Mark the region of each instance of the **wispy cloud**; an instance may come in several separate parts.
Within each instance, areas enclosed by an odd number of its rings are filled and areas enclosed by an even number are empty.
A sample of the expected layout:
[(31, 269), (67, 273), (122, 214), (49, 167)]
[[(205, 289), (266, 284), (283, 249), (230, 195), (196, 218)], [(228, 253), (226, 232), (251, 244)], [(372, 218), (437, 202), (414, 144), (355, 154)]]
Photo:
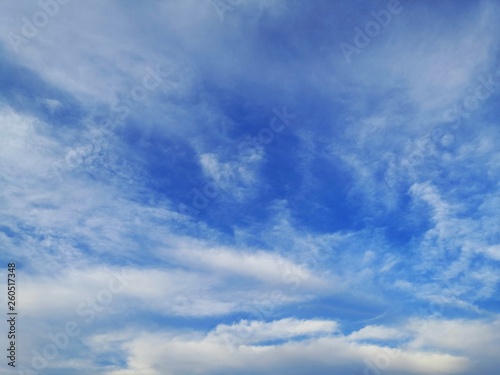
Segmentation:
[[(463, 2), (397, 1), (364, 2), (231, 0), (133, 3), (119, 2), (45, 0), (28, 4), (6, 3), (0, 17), (2, 88), (0, 92), (0, 259), (19, 264), (20, 332), (19, 344), (19, 369), (34, 372), (123, 375), (136, 374), (305, 374), (496, 374), (498, 343), (499, 233), (498, 153), (498, 4), (494, 1)], [(355, 34), (371, 32), (367, 47), (356, 46)], [(346, 59), (340, 44), (350, 43), (360, 50)], [(374, 34), (374, 22), (388, 24)]]

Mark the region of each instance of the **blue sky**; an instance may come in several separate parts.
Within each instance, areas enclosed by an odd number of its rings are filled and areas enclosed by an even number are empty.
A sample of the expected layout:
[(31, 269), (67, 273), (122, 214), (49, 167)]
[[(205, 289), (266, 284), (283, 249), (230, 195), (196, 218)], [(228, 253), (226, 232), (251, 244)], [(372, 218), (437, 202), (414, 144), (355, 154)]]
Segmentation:
[(18, 269), (19, 331), (16, 370), (1, 362), (0, 374), (29, 374), (170, 375), (293, 374), (346, 375), (497, 374), (500, 363), (500, 281), (499, 110), (500, 86), (499, 1), (372, 1), (282, 0), (82, 1), (43, 0), (39, 2), (3, 2), (0, 18), (0, 182), (0, 256), (3, 265), (15, 261)]

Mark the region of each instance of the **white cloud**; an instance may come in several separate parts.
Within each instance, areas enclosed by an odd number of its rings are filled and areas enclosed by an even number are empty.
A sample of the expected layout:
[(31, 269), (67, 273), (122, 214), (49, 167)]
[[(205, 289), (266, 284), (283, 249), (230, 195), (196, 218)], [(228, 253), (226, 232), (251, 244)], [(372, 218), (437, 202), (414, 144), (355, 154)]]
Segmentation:
[(386, 340), (393, 340), (402, 338), (404, 335), (400, 330), (393, 328), (386, 327), (382, 326), (366, 326), (358, 331), (354, 332), (348, 336), (348, 338), (356, 341), (369, 339)]
[(491, 246), (485, 249), (485, 253), (493, 259), (499, 261), (500, 261), (500, 245), (495, 245), (497, 246)]
[(256, 344), (271, 340), (281, 340), (290, 339), (295, 337), (331, 334), (337, 332), (337, 323), (332, 321), (320, 320), (298, 320), (290, 318), (270, 322), (254, 321), (240, 321), (239, 323), (231, 325), (222, 324), (217, 326), (207, 337), (208, 340), (214, 340), (218, 342), (223, 342), (229, 345), (243, 345)]
[(257, 175), (257, 170), (262, 160), (263, 152), (259, 149), (253, 149), (251, 154), (246, 153), (245, 155), (239, 154), (235, 157), (232, 157), (233, 160), (221, 161), (216, 153), (204, 153), (200, 154), (200, 163), (209, 183), (213, 182), (217, 190), (221, 191), (237, 201), (242, 201), (248, 197), (258, 184)]
[(267, 283), (269, 285), (286, 285), (287, 277), (292, 275), (301, 280), (302, 280), (301, 286), (307, 288), (325, 288), (325, 281), (312, 273), (314, 271), (276, 254), (262, 251), (250, 252), (239, 249), (201, 247), (192, 241), (185, 243), (181, 243), (181, 248), (174, 252), (176, 259), (184, 264), (205, 269), (210, 269), (218, 274), (222, 274), (226, 273), (254, 279)]
[(463, 319), (452, 320), (438, 319), (416, 319), (409, 322), (407, 329), (414, 334), (414, 338), (409, 345), (410, 348), (417, 349), (421, 349), (428, 348), (451, 352), (457, 352), (462, 355), (466, 354), (471, 355), (475, 358), (478, 356), (485, 356), (489, 352), (493, 353), (500, 348), (500, 337), (498, 328), (500, 325), (500, 320), (487, 321)]
[[(127, 368), (108, 370), (107, 375), (126, 375), (138, 371), (154, 374), (174, 374), (178, 375), (202, 372), (206, 374), (227, 373), (235, 372), (248, 374), (257, 372), (263, 374), (279, 372), (286, 372), (292, 374), (302, 374), (307, 369), (319, 374), (337, 372), (349, 372), (370, 373), (369, 364), (388, 374), (432, 374), (438, 372), (444, 372), (452, 374), (462, 374), (472, 363), (464, 356), (457, 356), (444, 353), (441, 348), (434, 350), (418, 350), (402, 348), (395, 349), (387, 347), (354, 343), (351, 338), (343, 336), (338, 332), (336, 323), (332, 321), (283, 319), (270, 322), (250, 322), (244, 321), (230, 325), (221, 325), (206, 334), (199, 333), (141, 333), (130, 340), (115, 339), (112, 334), (95, 336), (90, 342), (91, 348), (93, 341), (100, 348), (110, 347), (108, 342), (115, 342), (111, 347), (116, 351), (116, 345), (128, 352)], [(371, 328), (359, 331), (361, 336), (401, 337), (401, 333), (393, 329), (381, 327)]]

